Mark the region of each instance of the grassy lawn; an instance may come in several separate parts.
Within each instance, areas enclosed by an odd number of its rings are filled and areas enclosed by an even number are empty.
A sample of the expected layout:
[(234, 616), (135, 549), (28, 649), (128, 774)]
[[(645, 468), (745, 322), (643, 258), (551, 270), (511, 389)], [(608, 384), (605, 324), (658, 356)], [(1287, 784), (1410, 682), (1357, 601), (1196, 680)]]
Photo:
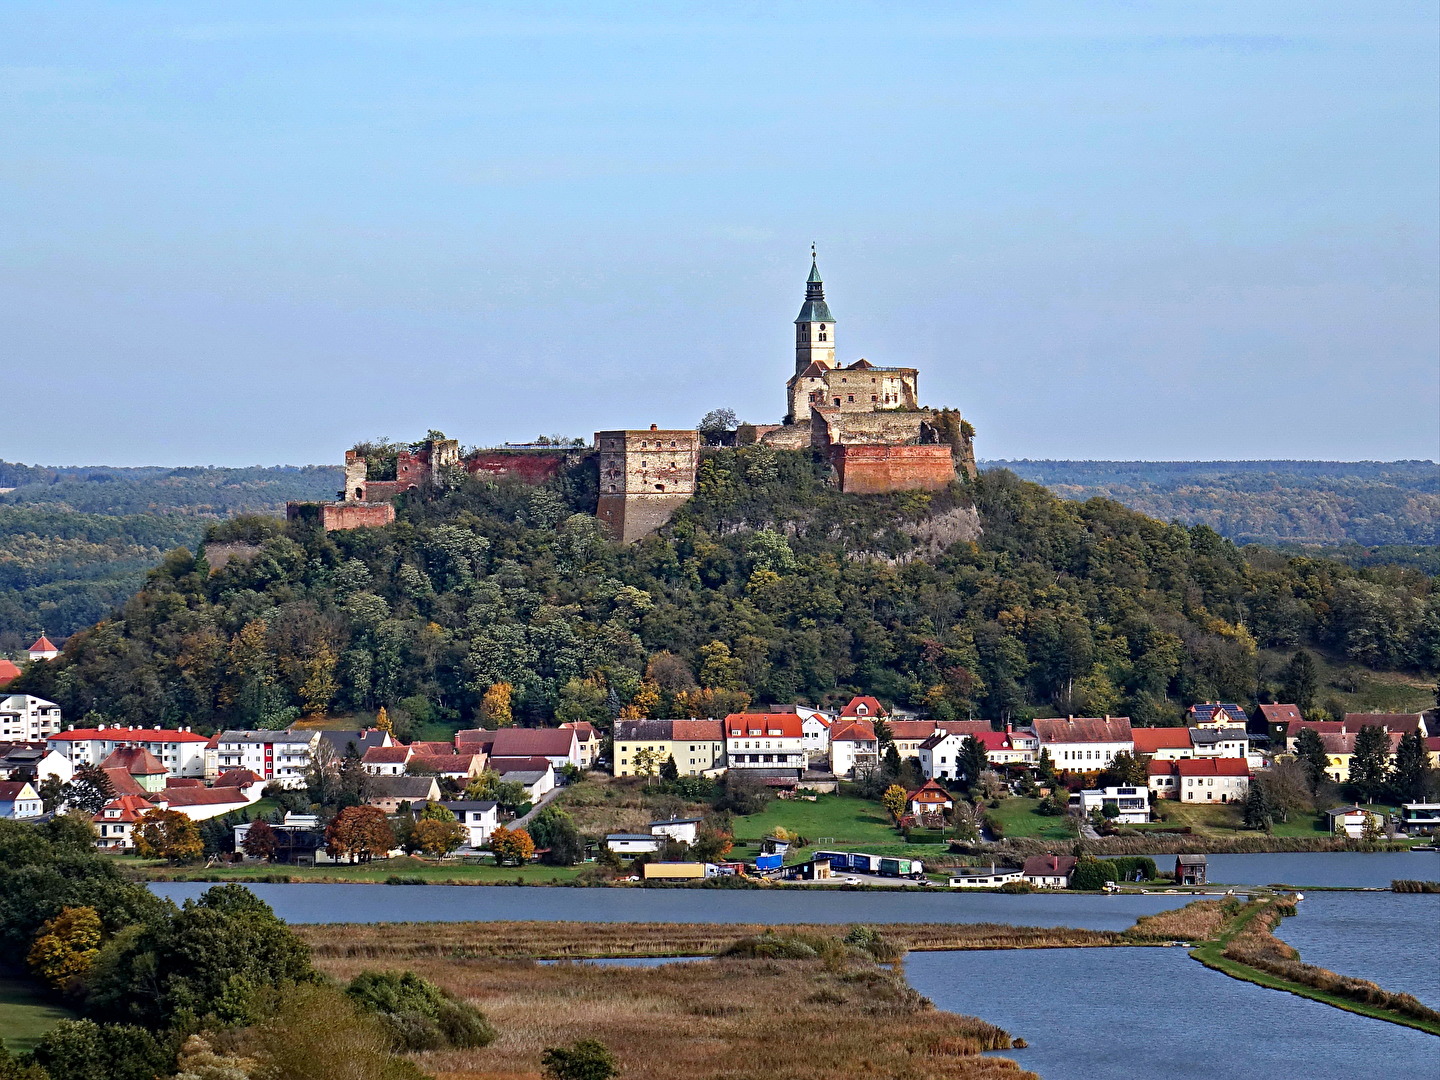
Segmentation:
[(774, 799), (762, 813), (735, 819), (735, 836), (737, 840), (758, 839), (768, 835), (778, 826), (805, 837), (814, 846), (823, 840), (824, 846), (857, 847), (902, 843), (900, 835), (892, 826), (888, 814), (879, 804), (851, 796), (830, 794), (817, 796), (816, 801)]
[(7, 975), (0, 975), (0, 1035), (6, 1048), (13, 1054), (30, 1050), (42, 1035), (61, 1019), (71, 1018), (73, 1014), (42, 996), (33, 983)]
[(214, 868), (192, 867), (168, 867), (164, 863), (125, 856), (116, 860), (141, 876), (154, 880), (207, 880), (216, 879), (242, 881), (274, 876), (287, 876), (299, 881), (382, 883), (392, 876), (420, 879), (427, 883), (515, 884), (518, 880), (531, 884), (565, 883), (574, 879), (583, 867), (553, 867), (535, 863), (520, 867), (496, 867), (488, 858), (485, 865), (472, 865), (455, 860), (437, 861), (404, 857), (353, 865), (340, 864), (305, 867), (247, 863)]
[(1007, 837), (1033, 837), (1045, 840), (1062, 840), (1072, 839), (1074, 834), (1064, 817), (1048, 817), (1034, 813), (1041, 800), (1031, 798), (1011, 797), (1002, 800), (998, 808), (987, 809), (987, 813), (999, 820)]

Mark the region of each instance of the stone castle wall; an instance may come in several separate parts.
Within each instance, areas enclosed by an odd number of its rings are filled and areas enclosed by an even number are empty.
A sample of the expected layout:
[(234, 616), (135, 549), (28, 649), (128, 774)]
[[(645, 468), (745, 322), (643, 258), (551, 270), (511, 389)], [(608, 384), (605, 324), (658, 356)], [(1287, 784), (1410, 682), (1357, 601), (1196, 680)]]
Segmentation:
[(464, 468), (472, 475), (484, 475), (496, 478), (513, 478), (529, 484), (542, 484), (554, 478), (571, 461), (573, 452), (493, 449), (475, 451), (464, 459)]
[(355, 502), (325, 503), (289, 502), (287, 506), (287, 519), (292, 520), (315, 520), (327, 531), (346, 530), (365, 527), (380, 527), (394, 522), (396, 515), (394, 505), (388, 502), (376, 503)]
[(838, 476), (841, 490), (847, 493), (876, 494), (907, 490), (942, 490), (956, 480), (956, 468), (949, 445), (898, 445), (842, 444), (831, 447), (830, 458)]
[(599, 457), (599, 495), (596, 514), (618, 540), (627, 543), (653, 532), (668, 522), (675, 509), (694, 494), (700, 437), (694, 429), (659, 429), (654, 426), (648, 429), (633, 429), (596, 432), (595, 443)]

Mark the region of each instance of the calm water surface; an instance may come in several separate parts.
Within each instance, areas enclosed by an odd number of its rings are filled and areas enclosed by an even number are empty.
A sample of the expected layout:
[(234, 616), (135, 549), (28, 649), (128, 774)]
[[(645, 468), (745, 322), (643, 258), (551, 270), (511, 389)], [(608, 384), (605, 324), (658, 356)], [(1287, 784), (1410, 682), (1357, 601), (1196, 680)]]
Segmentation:
[(1329, 1080), (1382, 1077), (1386, 1080), (1440, 1080), (1440, 1039), (1411, 1029), (1362, 1017), (1287, 993), (1268, 990), (1208, 970), (1178, 948), (1143, 948), (911, 953), (904, 962), (909, 981), (940, 1008), (984, 1018), (1027, 1040), (1030, 1048), (1002, 1052), (1045, 1080), (1134, 1080), (1138, 1077), (1162, 1077), (1166, 1080), (1240, 1080), (1246, 1078)]
[[(1388, 888), (1392, 879), (1440, 880), (1440, 852), (1404, 852), (1382, 853), (1335, 852), (1331, 853), (1284, 853), (1221, 855), (1208, 855), (1208, 875), (1211, 882), (1234, 884), (1287, 884), (1302, 887), (1369, 887)], [(1157, 866), (1168, 869), (1174, 866), (1174, 856), (1154, 856)]]
[[(1411, 993), (1430, 1006), (1440, 1008), (1440, 895), (1342, 892), (1309, 892), (1298, 906), (1299, 915), (1281, 922), (1276, 934), (1299, 950), (1302, 960), (1348, 975), (1369, 979), (1392, 991)], [(1440, 1039), (1435, 1052), (1440, 1056)]]
[[(911, 922), (988, 922), (1032, 926), (1063, 926), (1102, 930), (1126, 930), (1139, 916), (1182, 906), (1191, 898), (1182, 895), (1112, 896), (1050, 894), (1011, 895), (971, 893), (938, 888), (932, 893), (797, 892), (520, 887), (506, 886), (399, 886), (332, 884), (255, 884), (247, 886), (284, 920), (295, 923), (504, 920), (616, 922), (786, 923)], [(153, 883), (155, 893), (179, 901), (197, 896), (210, 886), (205, 883)]]

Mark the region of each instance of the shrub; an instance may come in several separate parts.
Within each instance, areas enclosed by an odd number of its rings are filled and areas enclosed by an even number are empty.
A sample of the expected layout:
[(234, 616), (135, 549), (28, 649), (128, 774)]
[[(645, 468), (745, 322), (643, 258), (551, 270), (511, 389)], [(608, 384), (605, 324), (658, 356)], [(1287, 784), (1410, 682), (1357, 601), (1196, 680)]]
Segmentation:
[(347, 995), (360, 1006), (377, 1014), (398, 1050), (410, 1051), (487, 1046), (496, 1036), (495, 1030), (484, 1016), (472, 1006), (450, 996), (434, 984), (411, 972), (362, 972), (353, 979), (346, 990)]
[(1069, 889), (1082, 890), (1102, 890), (1106, 883), (1116, 880), (1116, 872), (1111, 862), (1083, 856), (1077, 863), (1069, 884)]
[(609, 1080), (619, 1074), (618, 1066), (614, 1057), (604, 1044), (592, 1039), (578, 1040), (568, 1048), (558, 1047), (547, 1048), (542, 1055), (542, 1064), (549, 1080)]
[(1391, 880), (1391, 892), (1402, 893), (1440, 893), (1440, 882), (1402, 879)]
[(1007, 882), (998, 888), (1000, 892), (1010, 894), (1017, 894), (1030, 893), (1035, 891), (1034, 887), (1029, 881), (1022, 879)]

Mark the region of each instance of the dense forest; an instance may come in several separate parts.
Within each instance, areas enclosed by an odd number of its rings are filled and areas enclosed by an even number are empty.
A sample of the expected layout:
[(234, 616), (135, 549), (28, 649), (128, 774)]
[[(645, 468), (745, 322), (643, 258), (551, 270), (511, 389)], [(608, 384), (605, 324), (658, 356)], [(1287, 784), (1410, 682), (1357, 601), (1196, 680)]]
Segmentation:
[(0, 488), (14, 489), (0, 493), (0, 655), (27, 646), (42, 629), (58, 640), (97, 621), (134, 594), (165, 551), (199, 542), (207, 522), (242, 513), (283, 513), (286, 501), (332, 497), (342, 481), (341, 470), (327, 467), (218, 469), (210, 468), (56, 468), (0, 462)]
[(1158, 519), (1205, 525), (1240, 543), (1292, 542), (1330, 544), (1348, 541), (1360, 545), (1440, 545), (1440, 467), (1429, 461), (1367, 462), (1265, 461), (1164, 462), (1048, 461), (988, 461), (987, 466), (1007, 468), (1024, 478), (1045, 484), (1063, 497), (1082, 500), (1097, 496), (1110, 498)]
[(210, 526), (207, 549), (227, 560), (217, 569), (189, 548), (173, 551), (113, 617), (71, 638), (62, 660), (29, 671), (16, 686), (61, 702), (69, 716), (132, 722), (279, 727), (302, 713), (367, 711), (384, 704), (413, 721), (479, 722), (487, 689), (507, 684), (516, 720), (588, 719), (606, 726), (623, 708), (642, 715), (715, 715), (746, 703), (833, 702), (858, 691), (942, 717), (1022, 719), (1040, 712), (1126, 713), (1143, 722), (1178, 722), (1185, 703), (1216, 698), (1248, 701), (1287, 689), (1267, 659), (1307, 644), (1373, 669), (1440, 669), (1440, 594), (1433, 579), (1414, 568), (1356, 566), (1305, 556), (1249, 555), (1207, 527), (1162, 523), (1106, 500), (1066, 501), (1001, 469), (937, 495), (854, 496), (837, 493), (824, 463), (808, 454), (751, 447), (706, 452), (696, 494), (661, 535), (626, 548), (608, 541), (593, 516), (595, 466), (581, 466), (542, 489), (473, 478), (406, 497), (394, 526), (327, 534), (308, 523), (246, 516)]

